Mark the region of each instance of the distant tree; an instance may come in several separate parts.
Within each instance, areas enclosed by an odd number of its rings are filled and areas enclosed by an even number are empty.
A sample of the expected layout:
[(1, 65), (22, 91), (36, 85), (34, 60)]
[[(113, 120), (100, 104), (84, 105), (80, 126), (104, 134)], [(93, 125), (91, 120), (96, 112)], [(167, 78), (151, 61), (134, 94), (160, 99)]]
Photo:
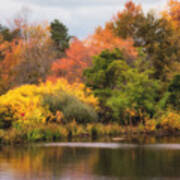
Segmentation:
[(135, 58), (137, 55), (137, 51), (135, 47), (133, 46), (134, 44), (134, 42), (132, 38), (128, 38), (124, 39), (115, 35), (113, 31), (113, 27), (111, 23), (107, 22), (105, 26), (106, 27), (103, 27), (99, 26), (92, 35), (87, 38), (87, 40), (86, 40), (89, 46), (94, 47), (98, 50), (97, 53), (98, 54), (102, 51), (106, 49), (112, 50), (116, 48), (120, 48), (123, 52), (125, 56), (129, 58), (131, 60), (135, 59)]
[(9, 28), (4, 26), (0, 25), (0, 34), (3, 38), (3, 41), (11, 41), (16, 38), (19, 37), (20, 34), (19, 29), (15, 29), (11, 31)]
[(168, 3), (167, 10), (166, 8), (164, 12), (163, 10), (163, 15), (165, 19), (166, 19), (172, 24), (173, 28), (178, 29), (180, 25), (180, 2), (177, 0), (169, 0)]
[(91, 48), (87, 46), (85, 46), (83, 42), (75, 38), (70, 45), (70, 46), (66, 51), (66, 57), (62, 58), (59, 59), (54, 62), (53, 63), (51, 69), (52, 72), (48, 79), (53, 81), (59, 78), (59, 77), (63, 77), (67, 79), (70, 82), (78, 81), (82, 81), (83, 78), (82, 75), (83, 70), (88, 67), (91, 63), (91, 56), (95, 55), (94, 54), (93, 48)]
[(54, 48), (53, 43), (49, 35), (49, 27), (45, 25), (46, 26), (40, 25), (32, 25), (30, 26), (25, 28), (25, 31), (28, 35), (25, 41), (22, 41), (21, 50), (19, 59), (19, 63), (13, 68), (14, 77), (14, 81), (15, 85), (30, 84), (37, 84), (41, 81), (45, 81), (50, 71), (51, 65), (54, 62), (56, 58), (56, 51), (54, 51)]
[(172, 62), (177, 60), (177, 57), (175, 57), (175, 52), (179, 50), (176, 45), (172, 40), (173, 30), (169, 22), (163, 17), (159, 17), (152, 13), (144, 14), (140, 6), (135, 5), (132, 1), (128, 1), (125, 6), (125, 9), (117, 14), (111, 22), (114, 29), (114, 33), (118, 36), (123, 38), (132, 37), (134, 41), (134, 45), (138, 47), (143, 47), (144, 51), (147, 55), (147, 60), (149, 60), (152, 65), (154, 69), (154, 78), (159, 79), (166, 81), (167, 79), (167, 73), (171, 70)]
[(0, 64), (1, 78), (6, 85), (6, 87), (13, 88), (11, 87), (18, 86), (24, 84), (37, 84), (41, 81), (44, 81), (50, 70), (52, 62), (56, 59), (56, 53), (54, 50), (54, 45), (49, 35), (49, 27), (41, 25), (28, 25), (30, 26), (25, 26), (21, 28), (21, 34), (22, 34), (21, 38), (15, 39), (11, 42), (6, 41), (0, 45), (0, 50), (4, 57)]
[(53, 22), (52, 21), (50, 26), (51, 30), (50, 31), (52, 40), (55, 42), (57, 49), (63, 52), (69, 47), (69, 42), (71, 37), (69, 36), (67, 27), (62, 23), (58, 20), (56, 18)]
[[(0, 25), (0, 47), (3, 43), (10, 42), (11, 42), (15, 39), (19, 38), (20, 36), (20, 30), (18, 29), (10, 30), (8, 27)], [(0, 51), (0, 61), (2, 61), (4, 57), (2, 51)]]
[(137, 5), (130, 0), (129, 2), (128, 0), (123, 11), (118, 12), (116, 16), (114, 16), (111, 22), (116, 34), (117, 35), (123, 38), (133, 37), (134, 40), (139, 40), (135, 38), (137, 37), (135, 36), (138, 30), (137, 27), (138, 29), (139, 24), (144, 23), (145, 18), (144, 15), (144, 14), (140, 5)]
[(109, 25), (108, 23), (104, 28), (100, 27), (97, 28), (95, 32), (86, 39), (83, 41), (79, 40), (76, 38), (72, 39), (68, 49), (66, 49), (65, 54), (66, 56), (62, 58), (58, 58), (52, 65), (52, 75), (48, 77), (50, 78), (48, 79), (55, 80), (60, 77), (65, 77), (70, 82), (77, 81), (81, 81), (84, 79), (82, 75), (83, 70), (88, 67), (91, 66), (92, 62), (92, 57), (99, 54), (101, 52), (105, 49), (113, 50), (115, 48), (121, 48), (126, 58), (130, 63), (137, 55), (137, 51), (135, 47), (133, 47), (133, 42), (132, 38), (127, 39), (123, 39), (114, 35), (112, 29)]

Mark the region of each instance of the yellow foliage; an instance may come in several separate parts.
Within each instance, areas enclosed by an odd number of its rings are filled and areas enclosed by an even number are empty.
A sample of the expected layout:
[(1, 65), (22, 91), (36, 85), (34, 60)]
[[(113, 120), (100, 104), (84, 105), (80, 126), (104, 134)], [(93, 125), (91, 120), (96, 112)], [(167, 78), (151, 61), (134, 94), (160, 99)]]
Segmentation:
[(55, 83), (54, 83), (50, 81), (46, 82), (45, 84), (41, 84), (41, 86), (46, 86), (45, 94), (46, 93), (54, 94), (58, 91), (63, 91), (70, 95), (74, 96), (81, 100), (81, 101), (90, 105), (91, 105), (96, 108), (98, 107), (98, 103), (97, 98), (94, 97), (89, 89), (86, 89), (84, 84), (80, 83), (69, 84), (67, 80), (62, 78)]
[(152, 132), (150, 131), (155, 131), (156, 129), (157, 121), (154, 119), (150, 119), (152, 120), (148, 120), (145, 122), (145, 126), (146, 130)]
[(0, 111), (1, 113), (7, 110), (3, 107), (9, 107), (13, 110), (14, 114), (13, 116), (13, 120), (17, 120), (26, 124), (31, 123), (42, 123), (46, 122), (47, 117), (53, 118), (56, 118), (59, 123), (63, 117), (63, 113), (59, 111), (57, 112), (56, 113), (55, 117), (54, 116), (51, 111), (50, 111), (48, 106), (42, 106), (43, 97), (47, 94), (54, 95), (61, 97), (63, 94), (63, 92), (76, 97), (81, 101), (92, 106), (96, 109), (98, 107), (98, 103), (96, 98), (91, 94), (90, 90), (85, 91), (85, 85), (76, 83), (71, 85), (64, 79), (60, 79), (55, 83), (49, 82), (43, 83), (39, 85), (24, 85), (15, 89), (10, 90), (7, 94), (0, 96)]
[(180, 130), (180, 114), (176, 112), (168, 112), (167, 114), (162, 116), (161, 119), (161, 123), (160, 123), (163, 129), (165, 130), (172, 131), (176, 130)]

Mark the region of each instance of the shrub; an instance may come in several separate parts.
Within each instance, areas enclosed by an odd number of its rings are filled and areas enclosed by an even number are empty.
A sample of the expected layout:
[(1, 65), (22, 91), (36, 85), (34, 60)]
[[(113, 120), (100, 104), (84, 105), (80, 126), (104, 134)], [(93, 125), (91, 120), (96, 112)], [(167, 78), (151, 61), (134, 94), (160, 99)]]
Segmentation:
[(27, 140), (30, 141), (34, 141), (32, 142), (37, 141), (38, 141), (42, 140), (44, 135), (41, 129), (37, 128), (38, 129), (32, 129), (32, 130), (28, 132), (27, 136)]
[(162, 117), (160, 119), (160, 126), (161, 126), (163, 130), (170, 131), (170, 132), (179, 131), (180, 129), (180, 113), (173, 111), (175, 112), (171, 111), (166, 112), (163, 116), (162, 114)]
[(67, 132), (66, 128), (65, 128), (61, 126), (57, 126), (56, 124), (49, 124), (47, 125), (42, 125), (38, 127), (34, 128), (31, 127), (28, 131), (27, 129), (28, 134), (27, 132), (27, 139), (28, 141), (32, 141), (32, 142), (45, 140), (48, 141), (53, 141), (60, 140), (62, 138), (67, 136)]
[(60, 111), (63, 113), (64, 117), (63, 119), (65, 123), (72, 121), (72, 120), (76, 120), (79, 123), (85, 123), (97, 121), (97, 115), (95, 111), (91, 106), (86, 104), (82, 102), (77, 98), (71, 95), (65, 94), (67, 93), (62, 93), (61, 96), (47, 95), (44, 96), (44, 104), (45, 106), (48, 105), (51, 112), (56, 113), (54, 112)]
[(83, 102), (75, 101), (73, 102), (70, 103), (72, 104), (68, 104), (68, 105), (64, 107), (62, 111), (63, 111), (64, 115), (65, 118), (68, 122), (73, 120), (74, 119), (79, 123), (83, 123), (96, 122), (97, 120), (97, 115), (95, 111), (94, 112), (93, 108), (87, 105), (82, 103)]
[(151, 132), (155, 131), (156, 130), (157, 122), (155, 119), (150, 119), (152, 120), (146, 120), (145, 125), (146, 131)]
[(75, 119), (80, 123), (93, 121), (97, 119), (97, 116), (95, 111), (98, 107), (98, 102), (89, 89), (85, 89), (85, 85), (76, 83), (74, 84), (69, 84), (65, 79), (61, 79), (55, 83), (49, 82), (43, 83), (39, 85), (26, 85), (13, 89), (9, 91), (4, 95), (0, 96), (0, 126), (2, 128), (11, 126), (12, 122), (16, 121), (21, 124), (43, 124), (50, 120), (60, 122), (64, 119), (68, 121)]
[(145, 127), (144, 124), (140, 123), (139, 122), (137, 129), (139, 133), (143, 133), (145, 131)]
[(0, 128), (6, 129), (11, 127), (12, 126), (12, 122), (15, 111), (14, 113), (11, 108), (8, 106), (1, 106), (0, 109)]

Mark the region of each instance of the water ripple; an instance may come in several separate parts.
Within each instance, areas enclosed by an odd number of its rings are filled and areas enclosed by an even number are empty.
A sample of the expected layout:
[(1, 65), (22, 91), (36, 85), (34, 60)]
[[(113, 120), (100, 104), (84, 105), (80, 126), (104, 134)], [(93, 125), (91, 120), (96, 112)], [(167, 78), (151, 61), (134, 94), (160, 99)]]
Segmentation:
[(39, 145), (37, 146), (52, 147), (71, 147), (88, 148), (97, 148), (114, 149), (123, 149), (138, 148), (153, 149), (158, 150), (162, 149), (167, 150), (165, 149), (176, 150), (180, 150), (180, 144), (149, 144), (143, 145), (133, 144), (115, 143), (89, 143), (74, 142), (70, 143), (48, 143)]

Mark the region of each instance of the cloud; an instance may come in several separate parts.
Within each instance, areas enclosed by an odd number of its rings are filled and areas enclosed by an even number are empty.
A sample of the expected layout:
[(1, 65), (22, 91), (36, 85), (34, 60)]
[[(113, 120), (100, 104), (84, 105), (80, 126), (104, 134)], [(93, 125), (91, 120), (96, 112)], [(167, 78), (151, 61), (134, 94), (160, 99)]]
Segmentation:
[(15, 0), (13, 1), (27, 2), (31, 2), (33, 4), (47, 6), (54, 6), (69, 7), (67, 8), (74, 7), (72, 8), (83, 6), (100, 6), (104, 5), (109, 6), (114, 5), (125, 4), (123, 3), (127, 1), (125, 0)]
[[(24, 2), (28, 3), (27, 2), (38, 5), (49, 6), (56, 6), (69, 7), (67, 8), (72, 7), (87, 6), (101, 6), (103, 5), (108, 6), (112, 6), (123, 5), (128, 0), (13, 0), (16, 1)], [(134, 0), (134, 2), (147, 4), (151, 5), (156, 4), (160, 2), (161, 3), (166, 1), (164, 0)]]
[[(56, 18), (61, 20), (65, 24), (67, 25), (69, 29), (71, 34), (82, 38), (93, 32), (95, 27), (102, 25), (114, 15), (115, 15), (117, 11), (123, 8), (124, 4), (127, 0), (0, 0), (1, 5), (0, 8), (0, 18), (2, 22), (2, 19), (6, 19), (11, 18), (23, 7), (28, 7), (32, 12), (32, 18), (37, 21), (42, 20), (47, 20), (51, 21)], [(143, 5), (143, 7), (147, 12), (150, 8), (154, 8), (158, 9), (162, 8), (165, 3), (165, 0), (138, 0), (134, 1), (139, 4), (139, 3)]]

